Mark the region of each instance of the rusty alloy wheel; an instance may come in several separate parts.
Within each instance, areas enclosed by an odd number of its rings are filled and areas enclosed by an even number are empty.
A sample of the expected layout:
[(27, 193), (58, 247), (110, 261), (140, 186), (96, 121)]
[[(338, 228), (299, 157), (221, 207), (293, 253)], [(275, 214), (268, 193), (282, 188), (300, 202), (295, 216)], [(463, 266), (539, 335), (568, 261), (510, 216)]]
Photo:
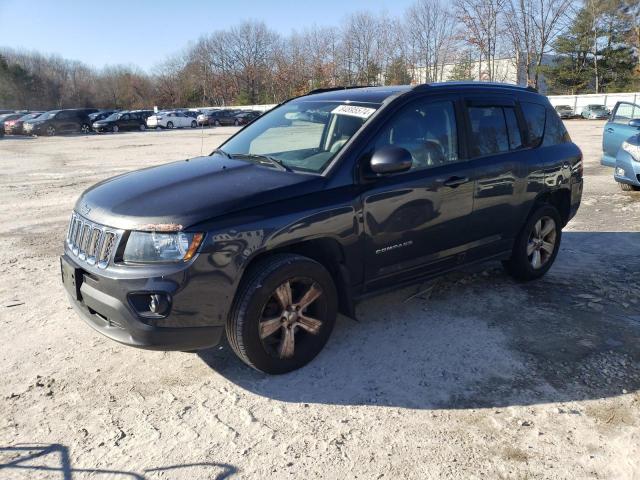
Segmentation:
[(296, 335), (299, 339), (302, 335), (318, 335), (322, 326), (323, 321), (314, 317), (314, 304), (324, 293), (320, 285), (309, 278), (293, 278), (279, 285), (269, 298), (262, 311), (262, 315), (258, 325), (259, 331), (259, 336), (265, 350), (281, 359), (286, 359), (294, 356), (296, 343)]

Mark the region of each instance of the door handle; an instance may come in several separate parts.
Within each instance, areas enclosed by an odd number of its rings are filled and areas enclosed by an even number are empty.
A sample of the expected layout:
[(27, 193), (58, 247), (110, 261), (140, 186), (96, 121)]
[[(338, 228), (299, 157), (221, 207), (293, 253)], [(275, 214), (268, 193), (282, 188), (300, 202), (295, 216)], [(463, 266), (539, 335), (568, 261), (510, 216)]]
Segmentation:
[(451, 188), (455, 188), (465, 183), (469, 182), (469, 178), (467, 177), (461, 177), (453, 176), (455, 177), (451, 177), (443, 182), (443, 185)]
[(614, 129), (612, 128), (607, 128), (605, 131), (608, 133), (613, 133), (614, 131)]

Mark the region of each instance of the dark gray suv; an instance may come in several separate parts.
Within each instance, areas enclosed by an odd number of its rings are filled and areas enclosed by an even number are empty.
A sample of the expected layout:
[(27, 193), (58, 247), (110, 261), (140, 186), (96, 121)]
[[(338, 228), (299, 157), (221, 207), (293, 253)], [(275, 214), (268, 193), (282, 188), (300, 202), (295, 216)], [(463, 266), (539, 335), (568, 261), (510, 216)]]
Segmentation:
[(287, 101), (239, 131), (210, 155), (132, 172), (102, 182), (84, 192), (75, 205), (61, 259), (62, 278), (73, 306), (92, 328), (117, 341), (137, 347), (171, 350), (194, 350), (218, 344), (224, 332), (236, 354), (249, 365), (267, 373), (282, 373), (301, 367), (315, 357), (329, 339), (338, 312), (354, 317), (356, 303), (370, 295), (433, 277), (474, 262), (500, 259), (509, 273), (522, 282), (543, 276), (554, 262), (561, 241), (562, 229), (578, 210), (582, 192), (582, 156), (547, 99), (529, 89), (486, 83), (445, 83), (413, 87), (341, 88), (318, 91)]

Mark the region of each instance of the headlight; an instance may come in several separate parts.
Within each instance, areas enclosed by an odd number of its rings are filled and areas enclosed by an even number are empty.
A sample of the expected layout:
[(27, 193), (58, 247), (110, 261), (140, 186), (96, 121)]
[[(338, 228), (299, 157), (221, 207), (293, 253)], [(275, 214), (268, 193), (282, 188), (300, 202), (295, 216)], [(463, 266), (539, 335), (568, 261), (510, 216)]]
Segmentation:
[(133, 231), (129, 236), (126, 245), (123, 256), (124, 262), (139, 263), (150, 263), (173, 262), (188, 261), (194, 256), (204, 236), (202, 233), (190, 233), (180, 232), (170, 233), (148, 232)]
[(626, 141), (624, 141), (621, 147), (624, 151), (628, 152), (635, 161), (640, 162), (640, 145), (635, 145), (630, 143)]

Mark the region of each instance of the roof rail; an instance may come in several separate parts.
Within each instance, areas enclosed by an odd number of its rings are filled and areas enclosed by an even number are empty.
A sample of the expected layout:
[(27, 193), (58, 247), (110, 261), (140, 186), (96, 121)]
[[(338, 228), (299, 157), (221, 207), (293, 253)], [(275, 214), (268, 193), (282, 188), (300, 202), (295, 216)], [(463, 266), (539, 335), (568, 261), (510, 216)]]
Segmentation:
[(461, 86), (484, 88), (507, 88), (528, 91), (538, 93), (538, 90), (534, 87), (529, 85), (525, 86), (507, 83), (479, 81), (451, 81), (447, 82), (426, 83), (415, 86), (413, 90), (425, 90), (434, 87)]
[(371, 87), (368, 85), (356, 85), (354, 86), (341, 86), (322, 88), (314, 89), (306, 93), (305, 95), (308, 95), (328, 92), (333, 91), (353, 89), (364, 88)]

